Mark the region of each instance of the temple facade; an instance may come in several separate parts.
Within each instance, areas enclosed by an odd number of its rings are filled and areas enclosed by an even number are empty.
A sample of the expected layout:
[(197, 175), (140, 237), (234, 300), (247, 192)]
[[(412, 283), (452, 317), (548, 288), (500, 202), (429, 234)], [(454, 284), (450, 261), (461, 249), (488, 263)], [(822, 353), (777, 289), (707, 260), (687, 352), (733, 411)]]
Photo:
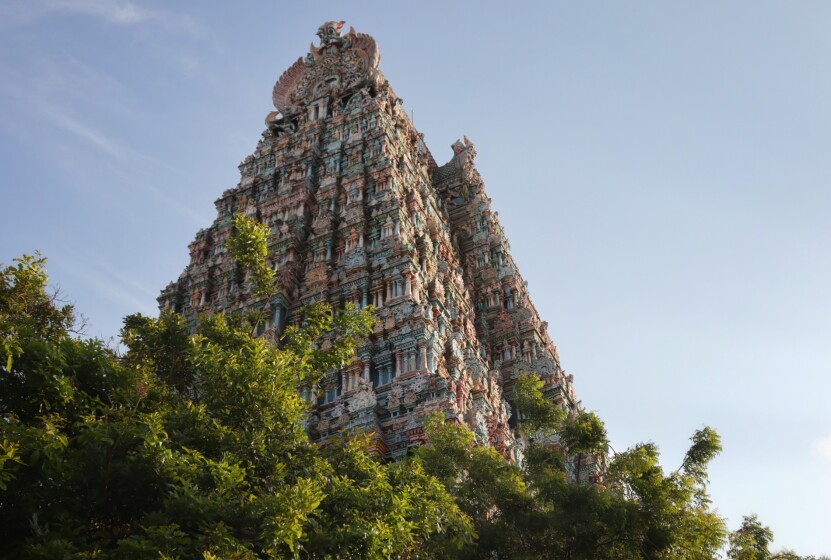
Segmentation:
[[(475, 166), (476, 150), (467, 137), (453, 144), (451, 160), (439, 167), (402, 107), (401, 102), (379, 68), (380, 53), (373, 37), (353, 31), (342, 33), (343, 22), (328, 22), (316, 32), (321, 41), (280, 76), (273, 89), (274, 112), (267, 114), (265, 130), (253, 153), (240, 164), (240, 182), (217, 199), (217, 219), (190, 243), (190, 262), (178, 280), (166, 287), (159, 298), (160, 308), (176, 310), (192, 323), (200, 312), (265, 310), (270, 320), (259, 333), (277, 342), (286, 325), (299, 323), (303, 306), (322, 300), (341, 307), (345, 302), (376, 307), (374, 332), (347, 367), (327, 373), (307, 425), (312, 438), (321, 440), (336, 432), (362, 429), (372, 435), (379, 454), (398, 459), (424, 440), (423, 418), (434, 410), (474, 431), (477, 441), (516, 458), (522, 451), (510, 402), (513, 383), (521, 374), (535, 372), (544, 380), (546, 397), (572, 411), (578, 408), (570, 377), (562, 371), (558, 355), (511, 255), (509, 243)], [(269, 302), (255, 297), (247, 276), (225, 249), (235, 212), (253, 217), (271, 227), (270, 258), (278, 277), (279, 294)]]

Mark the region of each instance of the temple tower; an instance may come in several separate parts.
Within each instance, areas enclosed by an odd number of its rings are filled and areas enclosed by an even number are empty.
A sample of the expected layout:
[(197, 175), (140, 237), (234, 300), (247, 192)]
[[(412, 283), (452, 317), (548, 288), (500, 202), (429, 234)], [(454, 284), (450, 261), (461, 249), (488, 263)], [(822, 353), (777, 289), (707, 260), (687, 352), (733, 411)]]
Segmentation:
[[(211, 226), (198, 232), (190, 247), (190, 265), (159, 296), (160, 308), (176, 310), (192, 323), (199, 312), (264, 309), (271, 319), (259, 334), (276, 341), (287, 324), (299, 322), (302, 307), (322, 299), (336, 306), (349, 302), (378, 309), (374, 333), (346, 368), (328, 373), (308, 425), (312, 438), (323, 439), (338, 431), (361, 429), (373, 433), (378, 452), (395, 459), (423, 441), (423, 417), (435, 410), (473, 430), (478, 441), (515, 457), (521, 447), (513, 431), (510, 391), (517, 376), (534, 371), (544, 379), (547, 396), (568, 409), (577, 408), (570, 377), (564, 374), (545, 322), (541, 321), (510, 253), (510, 246), (474, 165), (476, 150), (468, 139), (454, 143), (452, 160), (439, 168), (379, 67), (380, 56), (374, 38), (353, 31), (341, 34), (343, 22), (328, 22), (318, 29), (319, 41), (277, 80), (273, 92), (274, 106), (256, 150), (240, 164), (241, 181), (216, 200), (217, 217)], [(272, 301), (257, 300), (243, 271), (225, 249), (234, 213), (242, 213), (270, 225), (272, 265), (278, 273), (279, 293)]]

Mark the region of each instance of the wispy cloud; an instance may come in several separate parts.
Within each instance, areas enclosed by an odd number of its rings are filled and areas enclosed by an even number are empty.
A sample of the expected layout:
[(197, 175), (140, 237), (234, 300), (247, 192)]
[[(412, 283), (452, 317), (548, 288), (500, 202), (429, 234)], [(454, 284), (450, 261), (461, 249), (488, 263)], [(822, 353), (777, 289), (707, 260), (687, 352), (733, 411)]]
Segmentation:
[(183, 53), (178, 58), (179, 67), (184, 76), (191, 78), (197, 75), (200, 65), (198, 60), (196, 57)]
[[(27, 115), (29, 125), (26, 130), (13, 132), (17, 134), (36, 134), (33, 122), (43, 123), (41, 128), (63, 133), (53, 136), (53, 141), (63, 140), (68, 149), (77, 155), (83, 146), (91, 147), (112, 164), (112, 171), (120, 177), (111, 184), (118, 184), (125, 188), (139, 189), (162, 204), (199, 224), (204, 223), (205, 217), (154, 184), (147, 171), (164, 168), (169, 172), (177, 172), (169, 164), (131, 147), (127, 139), (110, 134), (113, 122), (138, 122), (144, 117), (130, 100), (132, 94), (119, 81), (75, 60), (37, 60), (26, 68), (36, 67), (37, 71), (24, 72), (0, 63), (0, 101), (5, 97), (4, 106), (13, 107), (17, 115)], [(63, 161), (65, 166), (82, 168), (89, 163), (83, 158), (70, 158)], [(10, 122), (0, 122), (0, 129), (11, 126)]]
[(170, 166), (145, 154), (123, 145), (92, 127), (79, 121), (68, 115), (55, 111), (53, 107), (43, 106), (42, 111), (51, 118), (51, 122), (78, 139), (91, 145), (105, 154), (110, 156), (120, 165), (116, 167), (117, 172), (121, 177), (121, 185), (139, 189), (166, 207), (175, 210), (182, 215), (186, 215), (196, 223), (204, 223), (205, 217), (192, 209), (189, 205), (173, 198), (150, 182), (140, 178), (143, 169), (150, 167), (157, 168)]
[(99, 149), (105, 153), (121, 161), (126, 161), (130, 155), (136, 155), (134, 152), (120, 145), (100, 132), (78, 121), (66, 114), (49, 106), (42, 106), (42, 112), (50, 118), (51, 123), (68, 132), (81, 140), (85, 141)]
[[(47, 123), (52, 127), (56, 127), (71, 135), (75, 141), (79, 140), (96, 148), (105, 154), (120, 161), (139, 160), (143, 163), (149, 162), (150, 158), (123, 145), (77, 116), (77, 110), (67, 102), (74, 98), (100, 107), (109, 96), (105, 93), (112, 90), (112, 84), (103, 89), (104, 80), (89, 70), (85, 73), (93, 76), (89, 80), (77, 79), (74, 84), (69, 85), (72, 81), (71, 77), (49, 70), (38, 74), (21, 77), (5, 72), (6, 68), (0, 67), (0, 78), (10, 78), (0, 80), (0, 96), (11, 97), (12, 105), (24, 110)], [(109, 110), (117, 110), (123, 114), (129, 112), (121, 105), (108, 107)], [(104, 95), (95, 95), (95, 91), (103, 91)], [(54, 92), (60, 92), (62, 96), (56, 96)], [(81, 107), (81, 112), (88, 107)]]
[(99, 259), (93, 263), (98, 269), (117, 281), (121, 285), (132, 290), (134, 294), (142, 294), (154, 302), (156, 298), (159, 294), (159, 290), (152, 290), (134, 279), (130, 275), (125, 274), (109, 264), (110, 259)]
[(80, 258), (76, 255), (73, 259), (52, 258), (65, 272), (74, 276), (87, 285), (91, 292), (99, 294), (108, 300), (124, 313), (134, 310), (147, 314), (152, 314), (156, 313), (155, 302), (155, 296), (150, 294), (146, 288), (136, 286), (135, 283), (123, 284), (123, 276), (111, 274), (111, 267), (101, 265), (102, 260), (93, 260)]
[(46, 17), (65, 15), (79, 15), (94, 18), (108, 24), (123, 25), (157, 24), (172, 31), (184, 31), (195, 37), (205, 36), (205, 29), (189, 16), (158, 10), (152, 10), (139, 6), (127, 0), (13, 0), (3, 4), (0, 9), (0, 28), (30, 23)]
[(111, 117), (126, 118), (138, 123), (145, 117), (137, 108), (140, 101), (135, 92), (126, 86), (111, 74), (97, 69), (69, 55), (35, 52), (12, 58), (0, 58), (0, 95), (12, 96), (15, 105), (49, 105), (63, 109), (83, 111), (100, 115), (106, 113)]
[(831, 434), (827, 435), (828, 436), (821, 437), (814, 441), (813, 446), (814, 451), (823, 457), (831, 463)]
[(109, 23), (124, 24), (134, 24), (149, 20), (149, 14), (144, 9), (140, 8), (128, 1), (96, 0), (47, 0), (42, 3), (46, 10), (54, 12), (64, 12), (81, 14), (99, 18)]
[(16, 1), (12, 0), (0, 6), (0, 15), (6, 26), (25, 24), (50, 16), (64, 14), (77, 14), (91, 16), (102, 20), (108, 23), (127, 24), (139, 23), (147, 19), (146, 12), (128, 1), (86, 0), (32, 0)]

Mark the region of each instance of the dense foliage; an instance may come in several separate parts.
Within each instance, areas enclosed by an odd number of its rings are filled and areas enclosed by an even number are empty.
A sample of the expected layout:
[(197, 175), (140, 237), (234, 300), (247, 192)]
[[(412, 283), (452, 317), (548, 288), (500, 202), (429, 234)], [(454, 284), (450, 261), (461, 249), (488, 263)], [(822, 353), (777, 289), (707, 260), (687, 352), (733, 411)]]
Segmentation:
[[(726, 535), (723, 521), (709, 510), (702, 473), (712, 454), (698, 451), (704, 440), (713, 449), (718, 447), (717, 435), (707, 430), (697, 431), (685, 465), (675, 473), (665, 474), (658, 463), (654, 445), (642, 444), (615, 456), (609, 464), (605, 481), (591, 484), (576, 482), (577, 470), (570, 455), (593, 453), (605, 443), (605, 434), (597, 417), (590, 413), (581, 413), (549, 427), (562, 446), (533, 443), (528, 448), (524, 468), (506, 463), (493, 449), (472, 446), (470, 433), (460, 427), (447, 425), (434, 416), (427, 425), (429, 443), (417, 451), (427, 470), (443, 481), (464, 511), (473, 518), (480, 539), (465, 551), (464, 557), (618, 559), (633, 558), (714, 558)], [(539, 419), (531, 417), (528, 421), (539, 429)]]
[[(84, 340), (72, 335), (73, 310), (47, 293), (43, 258), (23, 256), (0, 273), (0, 558), (418, 558), (709, 559), (722, 553), (735, 560), (797, 559), (792, 552), (771, 553), (772, 532), (751, 515), (729, 537), (723, 520), (712, 510), (707, 491), (707, 466), (721, 449), (717, 433), (708, 427), (693, 433), (690, 449), (678, 469), (668, 473), (659, 465), (657, 448), (648, 442), (609, 456), (605, 428), (594, 413), (566, 414), (543, 397), (541, 380), (531, 375), (518, 380), (513, 397), (522, 414), (521, 430), (530, 443), (523, 464), (512, 464), (492, 448), (475, 446), (471, 432), (434, 414), (426, 421), (427, 443), (405, 462), (385, 464), (367, 453), (367, 436), (342, 437), (321, 448), (309, 442), (304, 427), (308, 404), (298, 388), (316, 386), (325, 372), (341, 367), (372, 326), (372, 314), (349, 306), (337, 312), (322, 304), (307, 309), (302, 327), (289, 327), (280, 348), (252, 335), (252, 318), (217, 315), (203, 317), (192, 334), (177, 314), (126, 317), (121, 336), (126, 351), (122, 356), (96, 340)], [(256, 290), (264, 252), (247, 262)], [(256, 248), (260, 232), (238, 228)]]
[(192, 336), (178, 315), (163, 314), (158, 319), (135, 315), (126, 318), (121, 338), (129, 351), (121, 359), (99, 341), (71, 338), (72, 309), (55, 307), (46, 290), (42, 259), (25, 257), (4, 270), (0, 306), (5, 364), (0, 374), (0, 421), (3, 429), (0, 466), (0, 558), (250, 558), (281, 557), (402, 558), (437, 545), (457, 548), (471, 539), (470, 524), (441, 485), (417, 465), (383, 465), (367, 455), (359, 438), (320, 450), (308, 441), (303, 425), (307, 407), (298, 390), (300, 383), (314, 386), (323, 372), (339, 367), (371, 326), (372, 316), (350, 307), (336, 314), (324, 304), (307, 309), (305, 326), (289, 329), (283, 350), (250, 335), (250, 324), (221, 315), (205, 316)]

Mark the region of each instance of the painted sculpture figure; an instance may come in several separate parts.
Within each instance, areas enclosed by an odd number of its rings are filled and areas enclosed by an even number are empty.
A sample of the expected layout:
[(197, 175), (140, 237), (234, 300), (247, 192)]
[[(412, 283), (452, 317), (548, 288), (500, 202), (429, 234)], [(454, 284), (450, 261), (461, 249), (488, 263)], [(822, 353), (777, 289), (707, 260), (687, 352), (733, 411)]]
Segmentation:
[[(571, 411), (578, 407), (570, 377), (563, 372), (554, 346), (512, 258), (508, 242), (475, 167), (476, 149), (466, 137), (452, 145), (453, 157), (439, 167), (379, 68), (380, 55), (373, 37), (353, 31), (342, 35), (343, 22), (327, 22), (317, 30), (321, 42), (280, 76), (273, 89), (274, 110), (266, 118), (266, 128), (256, 148), (240, 165), (241, 180), (216, 201), (217, 219), (190, 243), (190, 263), (177, 281), (166, 286), (158, 300), (162, 309), (176, 309), (190, 322), (201, 312), (264, 309), (271, 319), (260, 334), (276, 342), (285, 326), (299, 321), (301, 307), (323, 299), (337, 306), (347, 302), (378, 309), (374, 333), (347, 367), (328, 373), (307, 426), (313, 438), (321, 440), (338, 431), (362, 429), (372, 434), (378, 453), (395, 460), (423, 441), (423, 418), (435, 410), (473, 430), (479, 444), (490, 445), (517, 459), (523, 444), (514, 429), (510, 399), (513, 384), (520, 374), (535, 372), (545, 381), (545, 396)], [(270, 251), (280, 290), (272, 301), (257, 300), (233, 258), (225, 250), (235, 212), (251, 216), (271, 226)]]

